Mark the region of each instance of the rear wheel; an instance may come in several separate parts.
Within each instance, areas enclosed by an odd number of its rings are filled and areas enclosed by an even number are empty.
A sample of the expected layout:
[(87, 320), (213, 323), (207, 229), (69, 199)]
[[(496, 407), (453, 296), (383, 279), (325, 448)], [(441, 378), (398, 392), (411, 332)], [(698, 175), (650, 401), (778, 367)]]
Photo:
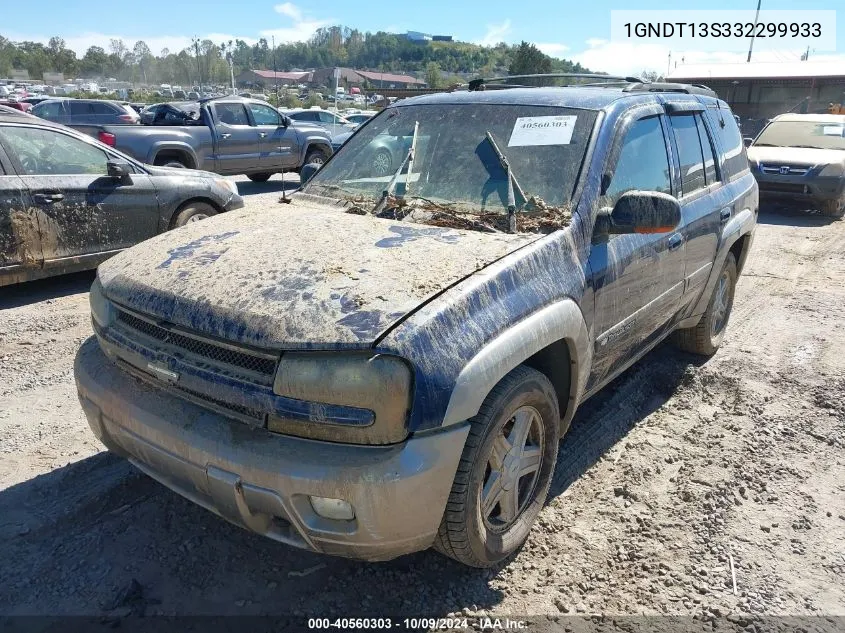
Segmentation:
[(210, 204), (202, 202), (193, 202), (186, 205), (185, 207), (178, 211), (173, 220), (173, 227), (177, 228), (187, 224), (203, 220), (213, 216), (218, 213)]
[(845, 213), (845, 199), (838, 199), (834, 200), (828, 200), (823, 202), (820, 206), (820, 210), (823, 215), (828, 217), (841, 218)]
[(187, 168), (187, 165), (179, 159), (174, 157), (164, 157), (155, 159), (155, 166), (161, 166), (177, 168)]
[(673, 334), (673, 339), (676, 345), (685, 351), (701, 355), (708, 356), (715, 354), (722, 342), (733, 306), (735, 287), (737, 276), (736, 262), (733, 253), (728, 253), (727, 258), (721, 270), (706, 310), (698, 324), (690, 328), (676, 330)]
[(248, 174), (247, 176), (251, 181), (256, 182), (266, 182), (271, 177), (272, 173), (261, 173), (257, 174)]
[(514, 553), (524, 543), (547, 496), (558, 452), (560, 417), (558, 403), (553, 386), (543, 373), (521, 365), (507, 375), (491, 392), (479, 412), (471, 421), (470, 430), (435, 544), (438, 551), (466, 565), (480, 568), (493, 566)]

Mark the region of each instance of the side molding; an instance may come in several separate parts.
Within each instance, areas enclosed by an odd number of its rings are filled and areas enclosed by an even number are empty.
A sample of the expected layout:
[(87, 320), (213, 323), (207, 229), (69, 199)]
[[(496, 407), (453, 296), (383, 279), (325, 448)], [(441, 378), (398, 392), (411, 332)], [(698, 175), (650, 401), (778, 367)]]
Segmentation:
[(563, 424), (568, 425), (581, 398), (589, 375), (592, 356), (592, 347), (582, 314), (577, 304), (570, 298), (545, 307), (507, 330), (491, 341), (475, 355), (459, 374), (447, 408), (443, 423), (443, 427), (465, 421), (477, 414), (484, 400), (496, 384), (514, 368), (547, 346), (563, 339), (567, 339), (570, 355), (572, 380), (570, 384), (569, 403), (561, 402)]

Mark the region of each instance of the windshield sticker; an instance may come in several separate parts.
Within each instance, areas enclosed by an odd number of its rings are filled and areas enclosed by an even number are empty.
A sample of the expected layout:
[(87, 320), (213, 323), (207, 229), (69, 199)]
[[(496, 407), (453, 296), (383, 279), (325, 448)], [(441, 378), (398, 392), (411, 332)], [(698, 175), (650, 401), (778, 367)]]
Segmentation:
[(570, 143), (577, 118), (574, 114), (566, 116), (553, 116), (521, 117), (517, 118), (508, 144), (509, 147), (521, 146), (566, 145)]
[(843, 130), (845, 130), (845, 127), (838, 125), (825, 125), (823, 128), (823, 135), (838, 136), (843, 136)]

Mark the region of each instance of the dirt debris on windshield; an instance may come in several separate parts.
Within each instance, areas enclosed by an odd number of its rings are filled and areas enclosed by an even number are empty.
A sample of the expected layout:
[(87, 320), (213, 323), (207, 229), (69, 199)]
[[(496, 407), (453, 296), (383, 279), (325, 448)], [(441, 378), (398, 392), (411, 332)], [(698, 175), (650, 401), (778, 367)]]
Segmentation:
[[(494, 210), (480, 209), (476, 206), (464, 203), (437, 201), (422, 197), (406, 197), (390, 195), (382, 212), (378, 213), (378, 217), (407, 221), (441, 227), (499, 233), (508, 233), (508, 216), (504, 210)], [(571, 223), (572, 214), (570, 205), (558, 206), (550, 205), (538, 196), (531, 196), (523, 207), (516, 215), (517, 233), (550, 233), (566, 227)], [(360, 196), (350, 200), (346, 213), (361, 215), (367, 215), (376, 202), (372, 197)]]

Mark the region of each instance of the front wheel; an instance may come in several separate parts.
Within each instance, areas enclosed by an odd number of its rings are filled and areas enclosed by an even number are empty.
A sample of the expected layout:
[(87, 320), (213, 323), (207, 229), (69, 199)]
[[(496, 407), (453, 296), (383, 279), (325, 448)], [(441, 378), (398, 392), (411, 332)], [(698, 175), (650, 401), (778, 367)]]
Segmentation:
[(837, 218), (842, 218), (845, 213), (845, 200), (841, 199), (834, 200), (825, 200), (820, 206), (820, 210), (823, 216)]
[(187, 205), (176, 214), (173, 221), (173, 228), (181, 227), (187, 224), (203, 220), (211, 217), (217, 214), (217, 211), (209, 204), (202, 202), (195, 202)]
[(729, 252), (712, 293), (706, 311), (702, 316), (698, 324), (690, 328), (676, 330), (673, 334), (673, 339), (676, 345), (682, 350), (705, 356), (712, 356), (718, 349), (722, 342), (733, 306), (737, 272), (736, 262), (733, 254)]
[(320, 149), (311, 149), (306, 155), (305, 161), (304, 165), (311, 164), (317, 164), (321, 165), (325, 163), (328, 159), (328, 155), (324, 150)]
[(512, 555), (526, 540), (547, 496), (558, 452), (560, 416), (558, 403), (553, 386), (545, 375), (531, 368), (519, 366), (504, 378), (490, 393), (478, 413), (471, 421), (470, 430), (435, 544), (438, 551), (466, 565), (481, 568), (491, 567)]

